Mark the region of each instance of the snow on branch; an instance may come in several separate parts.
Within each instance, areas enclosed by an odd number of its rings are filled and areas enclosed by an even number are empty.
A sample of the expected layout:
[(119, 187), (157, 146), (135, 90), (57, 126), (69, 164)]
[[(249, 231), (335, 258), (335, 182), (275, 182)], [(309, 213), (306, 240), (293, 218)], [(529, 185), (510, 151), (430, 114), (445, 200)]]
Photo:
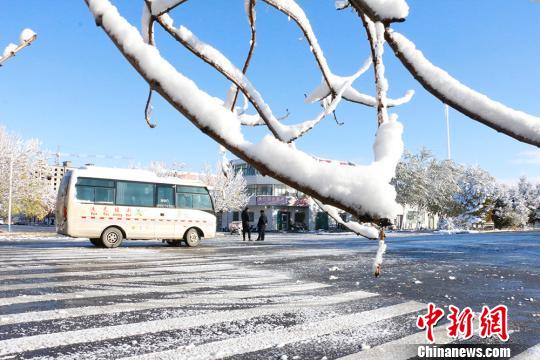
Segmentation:
[(0, 58), (0, 66), (9, 59), (15, 56), (19, 51), (28, 46), (37, 38), (37, 34), (32, 30), (27, 28), (21, 32), (20, 37), (19, 45), (12, 43), (8, 44), (5, 48)]
[(374, 21), (377, 21), (385, 23), (396, 22), (403, 22), (408, 15), (410, 9), (405, 0), (349, 0), (349, 3), (359, 11), (365, 14)]
[(442, 101), (465, 115), (509, 136), (526, 143), (540, 147), (540, 118), (508, 107), (503, 104), (493, 100), (461, 83), (439, 67), (433, 65), (413, 43), (400, 33), (387, 28), (386, 39), (398, 57), (404, 65), (420, 84), (427, 90)]
[(356, 234), (360, 236), (365, 237), (369, 239), (377, 239), (379, 232), (374, 226), (367, 225), (352, 221), (347, 221), (343, 220), (338, 209), (332, 206), (326, 205), (315, 199), (315, 203), (335, 221)]
[(156, 17), (160, 16), (169, 12), (178, 6), (187, 1), (188, 0), (144, 0), (151, 5), (151, 14), (155, 17)]
[(365, 72), (367, 66), (365, 65), (345, 82), (339, 92), (327, 107), (317, 116), (313, 119), (294, 125), (284, 125), (275, 117), (270, 108), (256, 89), (244, 73), (239, 69), (224, 55), (216, 49), (197, 38), (190, 30), (183, 26), (176, 28), (171, 24), (173, 23), (167, 15), (163, 15), (157, 18), (158, 23), (172, 36), (194, 54), (213, 67), (228, 79), (234, 83), (234, 85), (242, 91), (256, 110), (266, 125), (272, 133), (278, 140), (289, 143), (300, 137), (317, 125), (322, 119), (333, 112), (341, 100), (343, 92), (348, 88), (353, 81)]
[(279, 140), (276, 136), (267, 135), (258, 144), (247, 141), (242, 134), (240, 121), (236, 115), (198, 87), (193, 81), (183, 75), (161, 56), (158, 50), (144, 41), (139, 31), (128, 23), (108, 0), (86, 0), (97, 24), (101, 26), (113, 42), (131, 64), (158, 93), (203, 132), (215, 140), (237, 156), (251, 164), (263, 174), (270, 176), (329, 205), (337, 207), (357, 217), (370, 216), (374, 218), (393, 218), (400, 208), (395, 201), (396, 193), (390, 182), (403, 150), (402, 134), (403, 128), (394, 115), (377, 130), (374, 148), (375, 161), (370, 165), (346, 167), (334, 164), (322, 163), (291, 145)]
[[(303, 9), (293, 0), (262, 0), (285, 14), (294, 20), (303, 33), (310, 47), (310, 49), (321, 71), (323, 80), (317, 89), (314, 90), (311, 95), (307, 97), (306, 102), (309, 103), (325, 100), (328, 96), (334, 97), (343, 84), (348, 81), (349, 77), (341, 77), (333, 74), (329, 66), (309, 21)], [(367, 95), (361, 93), (349, 86), (343, 91), (342, 98), (348, 101), (374, 107), (376, 106), (376, 101), (374, 97)], [(388, 106), (398, 106), (410, 101), (415, 91), (409, 90), (404, 97), (394, 100), (388, 100)], [(339, 6), (345, 6), (343, 3)]]
[[(373, 96), (362, 93), (350, 86), (343, 91), (343, 99), (355, 103), (361, 104), (366, 106), (375, 107), (377, 106), (377, 101)], [(311, 94), (306, 97), (305, 102), (310, 103), (323, 100), (330, 96), (331, 96), (331, 91), (326, 81), (323, 79), (320, 84)], [(409, 102), (415, 94), (414, 90), (408, 90), (404, 96), (396, 99), (387, 98), (387, 106), (392, 107), (399, 106)], [(337, 89), (341, 88), (343, 83), (347, 81), (350, 77), (344, 77), (333, 74), (331, 74), (329, 80), (332, 89)], [(371, 62), (371, 57), (369, 59)]]

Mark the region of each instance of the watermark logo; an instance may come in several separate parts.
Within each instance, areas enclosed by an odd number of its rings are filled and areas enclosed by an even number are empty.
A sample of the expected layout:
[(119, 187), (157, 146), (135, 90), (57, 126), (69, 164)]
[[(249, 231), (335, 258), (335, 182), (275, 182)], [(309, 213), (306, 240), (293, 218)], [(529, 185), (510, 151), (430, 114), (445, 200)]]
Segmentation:
[(428, 313), (425, 315), (417, 317), (417, 326), (421, 329), (426, 329), (426, 337), (429, 342), (434, 343), (433, 328), (440, 320), (444, 315), (444, 309), (436, 307), (433, 303), (428, 303)]
[[(499, 305), (492, 308), (484, 305), (478, 319), (478, 333), (481, 338), (489, 338), (497, 335), (501, 341), (506, 341), (509, 339), (507, 322), (508, 310), (505, 305)], [(450, 322), (446, 328), (448, 336), (453, 338), (470, 339), (475, 331), (475, 318), (474, 313), (470, 307), (466, 307), (462, 310), (450, 304), (447, 318)], [(436, 306), (435, 304), (429, 303), (427, 309), (427, 313), (418, 317), (416, 324), (419, 329), (426, 330), (426, 338), (428, 342), (435, 343), (434, 333), (433, 329), (437, 324), (445, 315), (445, 310)]]

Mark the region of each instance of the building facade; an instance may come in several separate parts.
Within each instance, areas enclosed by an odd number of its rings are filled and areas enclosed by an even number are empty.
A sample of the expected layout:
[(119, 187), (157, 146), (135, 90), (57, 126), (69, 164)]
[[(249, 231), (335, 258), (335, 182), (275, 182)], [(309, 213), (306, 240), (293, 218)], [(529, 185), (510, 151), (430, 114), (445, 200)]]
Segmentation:
[[(291, 231), (316, 230), (316, 222), (317, 212), (314, 204), (310, 197), (268, 176), (263, 176), (252, 166), (241, 160), (233, 160), (231, 163), (235, 173), (241, 172), (246, 180), (248, 193), (250, 197), (248, 205), (249, 209), (248, 212), (251, 225), (256, 226), (260, 214), (260, 210), (264, 210), (268, 219), (267, 229), (271, 231)], [(239, 210), (222, 214), (221, 225), (222, 229), (227, 229), (229, 224), (234, 221), (241, 221)]]
[(61, 181), (65, 173), (69, 170), (73, 168), (71, 161), (64, 161), (61, 166), (57, 164), (53, 165), (48, 165), (47, 168), (46, 174), (40, 174), (41, 178), (45, 176), (55, 193), (57, 192)]

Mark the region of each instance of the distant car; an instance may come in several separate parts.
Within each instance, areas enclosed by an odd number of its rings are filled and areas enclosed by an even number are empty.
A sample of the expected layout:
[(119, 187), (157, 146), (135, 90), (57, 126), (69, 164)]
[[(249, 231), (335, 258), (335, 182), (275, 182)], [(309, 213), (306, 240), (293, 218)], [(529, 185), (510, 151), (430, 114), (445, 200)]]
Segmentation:
[(4, 222), (3, 218), (0, 218), (0, 225), (3, 225), (4, 223)]
[(242, 221), (233, 221), (228, 225), (228, 229), (231, 234), (237, 234), (241, 233), (242, 227)]

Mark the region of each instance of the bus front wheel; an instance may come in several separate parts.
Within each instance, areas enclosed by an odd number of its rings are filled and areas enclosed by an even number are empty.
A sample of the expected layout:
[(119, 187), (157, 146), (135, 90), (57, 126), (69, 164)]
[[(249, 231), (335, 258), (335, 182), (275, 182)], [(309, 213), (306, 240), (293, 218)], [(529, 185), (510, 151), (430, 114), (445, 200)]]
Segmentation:
[(185, 239), (186, 244), (190, 247), (195, 247), (199, 245), (200, 241), (200, 236), (196, 228), (191, 228), (186, 232)]
[(108, 228), (103, 232), (101, 237), (101, 241), (104, 247), (109, 248), (115, 248), (121, 245), (123, 239), (123, 235), (119, 228), (111, 227), (109, 228)]

